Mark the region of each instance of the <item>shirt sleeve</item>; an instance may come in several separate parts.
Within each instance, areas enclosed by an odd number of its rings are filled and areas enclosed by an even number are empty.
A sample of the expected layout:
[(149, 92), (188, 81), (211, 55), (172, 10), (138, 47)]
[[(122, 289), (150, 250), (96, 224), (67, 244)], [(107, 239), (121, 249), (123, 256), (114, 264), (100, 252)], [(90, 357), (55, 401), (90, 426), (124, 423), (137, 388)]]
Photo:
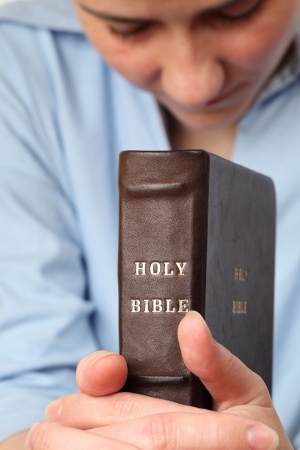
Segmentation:
[(0, 400), (0, 442), (12, 435), (29, 428), (36, 422), (44, 419), (44, 410), (49, 402), (60, 396), (76, 392), (75, 369), (80, 359), (98, 347), (91, 325), (91, 315), (94, 310), (93, 304), (84, 296), (87, 290), (84, 257), (75, 205), (70, 194), (64, 161), (63, 149), (52, 112), (51, 82), (47, 79), (47, 71), (39, 56), (38, 32), (9, 24), (0, 24)]

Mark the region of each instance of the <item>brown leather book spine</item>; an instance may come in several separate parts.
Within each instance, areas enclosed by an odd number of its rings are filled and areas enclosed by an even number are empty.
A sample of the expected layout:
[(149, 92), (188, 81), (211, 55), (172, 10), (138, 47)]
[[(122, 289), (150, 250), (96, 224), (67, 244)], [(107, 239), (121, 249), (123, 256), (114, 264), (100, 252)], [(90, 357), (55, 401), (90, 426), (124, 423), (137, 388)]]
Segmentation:
[(177, 339), (177, 328), (180, 321), (189, 310), (194, 309), (204, 314), (204, 309), (207, 227), (208, 185), (208, 173), (209, 159), (206, 152), (125, 152), (121, 154), (119, 178), (120, 204), (119, 255), (120, 327), (120, 352), (128, 360), (129, 376), (124, 390), (175, 401), (184, 404), (205, 407), (210, 407), (210, 398), (199, 379), (190, 373), (183, 363)]
[(211, 407), (211, 399), (200, 381), (187, 370), (182, 360), (177, 338), (177, 328), (180, 321), (189, 310), (196, 310), (203, 315), (215, 339), (227, 348), (250, 368), (261, 376), (271, 392), (272, 373), (273, 290), (274, 282), (275, 218), (276, 213), (274, 185), (269, 178), (203, 151), (173, 151), (169, 152), (122, 152), (120, 159), (119, 185), (120, 195), (119, 263), (119, 294), (120, 352), (128, 361), (129, 375), (124, 390), (175, 401), (184, 404), (207, 408)]

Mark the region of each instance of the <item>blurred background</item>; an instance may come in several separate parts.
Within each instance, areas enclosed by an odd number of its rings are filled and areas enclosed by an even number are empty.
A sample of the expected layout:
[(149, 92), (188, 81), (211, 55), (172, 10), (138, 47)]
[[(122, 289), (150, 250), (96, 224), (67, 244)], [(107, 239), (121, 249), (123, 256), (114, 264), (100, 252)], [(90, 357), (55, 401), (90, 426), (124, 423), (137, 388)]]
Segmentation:
[(3, 4), (8, 3), (16, 0), (0, 0), (0, 6)]

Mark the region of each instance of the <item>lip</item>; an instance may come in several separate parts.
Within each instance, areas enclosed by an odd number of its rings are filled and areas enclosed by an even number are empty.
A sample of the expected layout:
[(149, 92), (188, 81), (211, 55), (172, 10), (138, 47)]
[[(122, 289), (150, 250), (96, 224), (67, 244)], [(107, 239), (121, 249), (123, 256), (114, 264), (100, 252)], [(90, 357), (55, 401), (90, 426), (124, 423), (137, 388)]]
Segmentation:
[(220, 95), (205, 104), (188, 107), (179, 103), (175, 102), (171, 99), (167, 99), (162, 95), (156, 94), (157, 98), (160, 99), (161, 103), (165, 105), (167, 109), (170, 109), (170, 111), (179, 111), (185, 113), (191, 114), (198, 113), (204, 113), (217, 110), (230, 108), (236, 104), (236, 102), (243, 98), (247, 95), (247, 91), (248, 83), (240, 83), (229, 89)]
[(236, 95), (240, 93), (240, 90), (245, 86), (243, 85), (238, 85), (221, 95), (208, 102), (204, 105), (204, 109), (212, 107), (228, 106), (231, 101), (235, 99)]

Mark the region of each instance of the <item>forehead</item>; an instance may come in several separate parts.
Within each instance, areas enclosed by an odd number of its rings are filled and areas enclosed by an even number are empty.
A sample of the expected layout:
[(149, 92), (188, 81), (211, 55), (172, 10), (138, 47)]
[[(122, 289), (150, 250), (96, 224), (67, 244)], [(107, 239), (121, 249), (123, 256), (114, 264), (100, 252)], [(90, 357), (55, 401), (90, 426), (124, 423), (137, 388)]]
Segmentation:
[[(178, 13), (191, 14), (213, 8), (220, 7), (229, 3), (231, 3), (230, 0), (112, 0), (75, 0), (83, 5), (97, 11), (106, 12), (117, 15), (133, 15), (141, 17), (145, 16), (146, 17), (153, 16), (153, 17), (165, 15), (178, 15)], [(237, 3), (242, 0), (236, 0)]]

